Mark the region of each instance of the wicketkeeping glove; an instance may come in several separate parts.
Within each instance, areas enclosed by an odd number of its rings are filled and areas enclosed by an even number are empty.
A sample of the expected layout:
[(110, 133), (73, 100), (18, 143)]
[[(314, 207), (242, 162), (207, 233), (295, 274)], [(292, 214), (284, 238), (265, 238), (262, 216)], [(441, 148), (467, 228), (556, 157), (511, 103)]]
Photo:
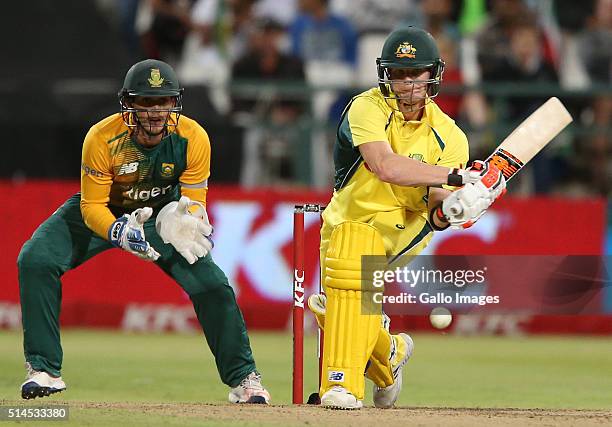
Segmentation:
[(154, 261), (158, 259), (160, 255), (146, 240), (143, 225), (151, 216), (154, 211), (149, 207), (137, 209), (129, 215), (125, 214), (113, 222), (108, 232), (108, 240), (115, 246), (123, 249), (147, 261)]
[(214, 245), (211, 236), (213, 229), (209, 221), (205, 208), (201, 203), (192, 201), (187, 196), (182, 196), (178, 202), (171, 202), (162, 208), (157, 217), (156, 222), (156, 230), (165, 243), (169, 243), (191, 264), (195, 263), (199, 258), (204, 257), (211, 251)]
[(453, 228), (467, 228), (474, 224), (484, 213), (493, 202), (504, 194), (506, 190), (506, 182), (504, 177), (500, 170), (492, 166), (482, 162), (475, 162), (470, 171), (471, 177), (480, 176), (476, 182), (468, 183), (461, 188), (453, 192), (445, 199), (444, 199), (440, 208), (443, 214)]

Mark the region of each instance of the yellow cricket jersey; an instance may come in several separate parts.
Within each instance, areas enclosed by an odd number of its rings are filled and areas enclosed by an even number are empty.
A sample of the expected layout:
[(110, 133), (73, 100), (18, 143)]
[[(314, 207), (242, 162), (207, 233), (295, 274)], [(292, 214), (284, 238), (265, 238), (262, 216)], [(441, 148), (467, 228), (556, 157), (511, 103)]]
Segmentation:
[(358, 146), (365, 143), (377, 141), (388, 141), (394, 152), (429, 164), (450, 167), (465, 167), (469, 156), (467, 138), (457, 125), (433, 101), (426, 104), (421, 121), (406, 121), (402, 113), (389, 106), (396, 101), (386, 101), (378, 88), (373, 88), (354, 97), (344, 111), (337, 132), (337, 137), (334, 149), (335, 179), (334, 194), (323, 215), (324, 225), (322, 232), (322, 255), (325, 250), (329, 236), (334, 226), (349, 219), (374, 225), (383, 236), (388, 256), (403, 254), (418, 247), (420, 251), (429, 240), (432, 229), (428, 222), (427, 187), (406, 187), (383, 182), (368, 168), (360, 154)]
[(169, 132), (157, 146), (149, 148), (144, 147), (131, 138), (131, 132), (124, 122), (120, 113), (107, 117), (91, 127), (85, 138), (82, 153), (81, 178), (81, 211), (85, 224), (100, 236), (107, 238), (108, 229), (118, 216), (138, 208), (147, 206), (158, 209), (183, 195), (202, 203), (206, 203), (207, 183), (210, 173), (210, 143), (207, 133), (196, 121), (182, 115), (177, 126), (168, 128), (175, 131)]

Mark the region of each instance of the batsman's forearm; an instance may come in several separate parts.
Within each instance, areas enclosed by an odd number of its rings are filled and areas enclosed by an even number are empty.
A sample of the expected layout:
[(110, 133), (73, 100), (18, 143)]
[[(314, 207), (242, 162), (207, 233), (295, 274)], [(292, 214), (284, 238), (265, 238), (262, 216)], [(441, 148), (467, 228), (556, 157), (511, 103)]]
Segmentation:
[(450, 170), (448, 167), (427, 164), (392, 152), (385, 160), (384, 168), (377, 172), (380, 179), (386, 182), (397, 185), (414, 187), (435, 186), (440, 186), (448, 183), (448, 177)]

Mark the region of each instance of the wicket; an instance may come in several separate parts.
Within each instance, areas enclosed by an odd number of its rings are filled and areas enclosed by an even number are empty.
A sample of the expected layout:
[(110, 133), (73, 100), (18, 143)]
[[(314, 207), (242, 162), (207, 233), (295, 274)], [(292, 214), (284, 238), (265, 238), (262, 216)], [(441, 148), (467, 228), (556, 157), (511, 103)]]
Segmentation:
[[(293, 223), (293, 301), (294, 301), (292, 314), (293, 318), (293, 387), (292, 400), (293, 404), (303, 404), (303, 376), (304, 354), (304, 314), (305, 296), (304, 283), (305, 279), (304, 260), (305, 243), (304, 232), (304, 213), (317, 213), (321, 215), (324, 207), (317, 204), (305, 204), (303, 205), (295, 205)], [(321, 372), (323, 338), (320, 329), (318, 332), (318, 343), (319, 385)], [(319, 273), (319, 292), (323, 291), (322, 290), (320, 270)]]

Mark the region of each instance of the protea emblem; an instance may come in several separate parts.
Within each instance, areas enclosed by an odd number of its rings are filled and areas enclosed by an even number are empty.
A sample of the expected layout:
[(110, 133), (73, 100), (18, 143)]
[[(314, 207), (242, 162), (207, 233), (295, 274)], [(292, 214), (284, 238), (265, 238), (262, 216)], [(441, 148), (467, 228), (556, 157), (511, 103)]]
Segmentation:
[(172, 163), (162, 163), (161, 171), (161, 175), (164, 177), (172, 177), (174, 173), (174, 164)]
[(159, 69), (151, 69), (150, 79), (149, 77), (148, 81), (151, 87), (156, 88), (157, 88), (161, 87), (165, 80), (161, 77)]

